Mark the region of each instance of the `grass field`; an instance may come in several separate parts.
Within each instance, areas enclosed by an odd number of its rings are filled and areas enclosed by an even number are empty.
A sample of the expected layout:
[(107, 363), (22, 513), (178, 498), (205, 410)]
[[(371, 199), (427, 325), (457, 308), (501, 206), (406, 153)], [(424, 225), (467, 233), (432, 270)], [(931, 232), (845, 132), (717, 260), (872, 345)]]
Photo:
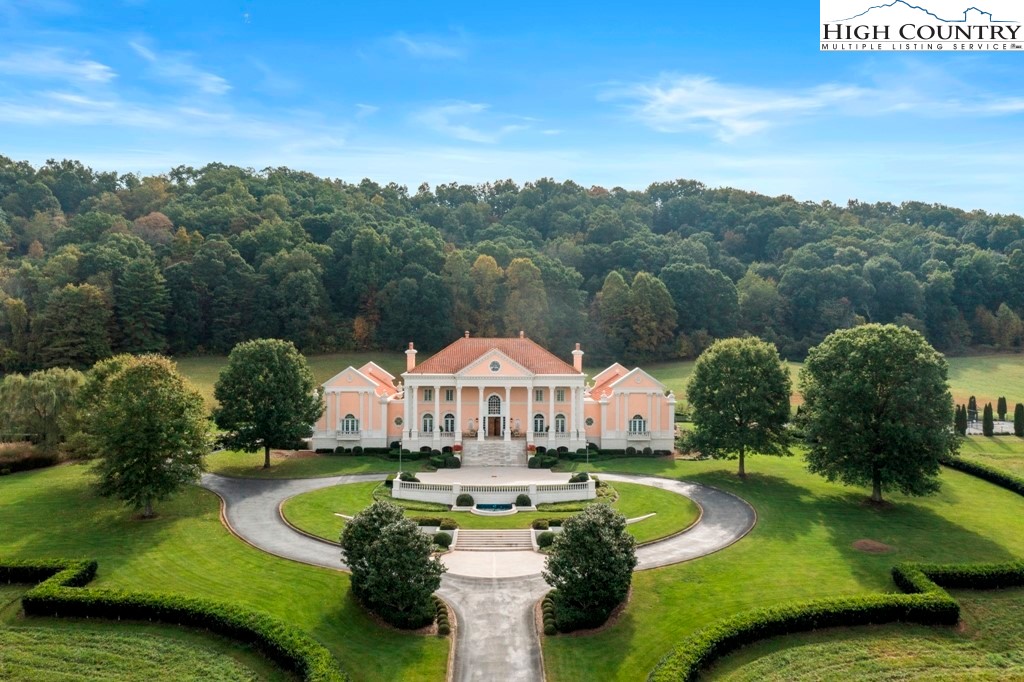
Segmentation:
[[(693, 523), (699, 515), (699, 508), (690, 500), (674, 493), (642, 485), (616, 482), (614, 486), (619, 493), (619, 499), (612, 505), (628, 518), (636, 518), (653, 512), (655, 516), (628, 526), (628, 530), (641, 542), (647, 542), (681, 531)], [(303, 494), (287, 500), (281, 509), (289, 522), (305, 531), (334, 542), (338, 540), (344, 521), (335, 514), (353, 515), (370, 504), (376, 483), (357, 483), (337, 486)], [(529, 528), (536, 518), (566, 518), (573, 513), (548, 511), (520, 512), (512, 516), (498, 517), (478, 516), (464, 512), (407, 511), (406, 516), (426, 516), (455, 519), (461, 528), (476, 529)]]
[(220, 523), (218, 497), (196, 487), (157, 507), (158, 519), (137, 521), (118, 504), (95, 496), (87, 465), (70, 465), (0, 477), (0, 556), (7, 558), (90, 557), (99, 560), (99, 572), (93, 586), (185, 594), (236, 602), (268, 613), (303, 628), (331, 649), (355, 680), (444, 680), (449, 641), (441, 638), (399, 633), (376, 625), (350, 597), (348, 574), (306, 566), (267, 555), (234, 538)]
[(952, 593), (962, 606), (962, 620), (959, 628), (932, 628), (902, 625), (832, 629), (807, 634), (775, 638), (754, 644), (723, 660), (705, 675), (706, 679), (733, 682), (806, 682), (828, 679), (853, 679), (867, 682), (889, 680), (923, 679), (932, 680), (1024, 680), (1024, 589), (1012, 589), (987, 592), (960, 591)]
[(1011, 436), (988, 437), (976, 436), (969, 436), (963, 440), (960, 452), (961, 456), (1019, 476), (1024, 478), (1024, 439)]
[(25, 618), (20, 611), (20, 597), (30, 586), (0, 584), (0, 680), (50, 681), (114, 679), (140, 682), (154, 679), (199, 680), (260, 680), (270, 682), (286, 682), (295, 678), (246, 645), (207, 633), (179, 627), (126, 622), (114, 623), (65, 619)]
[[(969, 396), (975, 395), (980, 406), (990, 401), (995, 407), (998, 396), (1006, 396), (1012, 409), (1013, 403), (1024, 402), (1024, 354), (993, 354), (973, 357), (952, 357), (948, 359), (950, 387), (956, 402), (966, 404)], [(323, 382), (350, 365), (358, 367), (372, 360), (396, 376), (405, 370), (405, 361), (401, 354), (378, 352), (359, 352), (309, 356), (308, 360), (317, 382)], [(213, 386), (226, 360), (222, 355), (177, 359), (179, 369), (196, 384), (210, 405), (214, 405)], [(680, 400), (685, 400), (685, 389), (695, 362), (691, 360), (657, 363), (644, 363), (643, 367), (672, 390)], [(793, 405), (803, 401), (797, 390), (801, 362), (788, 362), (794, 388)], [(588, 371), (599, 371), (599, 367), (584, 367)]]
[[(312, 455), (307, 457), (294, 457), (272, 456), (271, 468), (263, 469), (264, 453), (247, 453), (239, 451), (220, 451), (206, 456), (207, 469), (211, 472), (227, 476), (250, 478), (313, 478), (346, 474), (397, 473), (399, 466), (399, 461), (391, 461), (377, 457), (365, 456)], [(425, 464), (425, 460), (411, 461), (403, 458), (402, 470), (412, 472), (420, 471)]]
[[(886, 496), (895, 503), (891, 508), (877, 509), (864, 504), (868, 491), (831, 484), (807, 472), (800, 458), (752, 457), (748, 465), (751, 475), (743, 482), (735, 477), (735, 462), (634, 459), (594, 463), (589, 469), (660, 475), (708, 484), (737, 493), (755, 506), (759, 522), (748, 536), (729, 549), (695, 561), (658, 570), (638, 572), (634, 577), (631, 601), (616, 623), (596, 635), (544, 638), (544, 658), (550, 682), (586, 679), (631, 681), (645, 676), (663, 655), (688, 634), (713, 621), (756, 607), (832, 595), (896, 591), (890, 577), (891, 566), (898, 561), (1000, 561), (1024, 557), (1024, 535), (1019, 531), (1024, 512), (1024, 498), (958, 472), (943, 470), (941, 493), (927, 498), (909, 498), (896, 494)], [(892, 546), (889, 554), (867, 554), (853, 548), (854, 541), (867, 538)]]

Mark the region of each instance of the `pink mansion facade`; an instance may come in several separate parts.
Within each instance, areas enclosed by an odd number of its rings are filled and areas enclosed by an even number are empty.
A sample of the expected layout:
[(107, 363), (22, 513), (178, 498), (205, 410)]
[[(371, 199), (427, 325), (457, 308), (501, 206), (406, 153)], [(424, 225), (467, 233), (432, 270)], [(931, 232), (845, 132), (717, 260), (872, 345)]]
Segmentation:
[(412, 342), (406, 351), (407, 369), (399, 380), (372, 361), (357, 369), (350, 366), (324, 383), (326, 411), (314, 428), (311, 446), (317, 449), (341, 447), (386, 447), (397, 440), (408, 450), (455, 448), (462, 451), (464, 464), (526, 464), (527, 453), (537, 447), (579, 449), (591, 442), (602, 448), (673, 450), (675, 397), (661, 383), (639, 368), (630, 370), (616, 363), (587, 380), (582, 370), (583, 352), (577, 343), (571, 365), (523, 335), (511, 338), (475, 338), (467, 334), (418, 365)]

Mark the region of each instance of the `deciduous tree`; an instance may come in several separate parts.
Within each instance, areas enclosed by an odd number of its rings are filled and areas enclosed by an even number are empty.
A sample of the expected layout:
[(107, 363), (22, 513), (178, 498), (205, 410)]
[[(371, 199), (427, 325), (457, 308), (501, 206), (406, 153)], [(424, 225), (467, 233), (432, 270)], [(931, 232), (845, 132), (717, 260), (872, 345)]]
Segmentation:
[(270, 468), (270, 448), (294, 448), (301, 439), (311, 434), (313, 425), (325, 409), (322, 390), (316, 386), (306, 360), (291, 342), (275, 339), (259, 339), (238, 344), (230, 353), (227, 364), (216, 382), (214, 392), (219, 405), (214, 414), (217, 425), (226, 431), (225, 443), (251, 453), (262, 447), (265, 456), (264, 468)]
[(180, 375), (172, 362), (160, 356), (146, 355), (129, 361), (106, 381), (101, 402), (93, 415), (89, 429), (100, 448), (101, 460), (96, 469), (101, 494), (118, 498), (147, 517), (154, 516), (153, 504), (173, 494), (189, 483), (196, 482), (203, 467), (203, 458), (209, 448), (209, 424), (203, 399), (197, 390)]
[(718, 340), (698, 358), (687, 391), (695, 428), (690, 437), (690, 444), (701, 452), (716, 458), (739, 458), (739, 476), (745, 476), (745, 455), (749, 453), (780, 455), (788, 454), (786, 425), (789, 420), (791, 384), (789, 373), (773, 345), (755, 338)]
[(895, 490), (912, 495), (923, 495), (937, 491), (940, 460), (957, 452), (959, 442), (952, 430), (953, 404), (947, 383), (947, 364), (943, 357), (933, 349), (917, 331), (894, 325), (871, 324), (835, 332), (810, 351), (801, 376), (804, 422), (809, 449), (806, 457), (810, 471), (849, 485), (870, 485), (872, 502), (880, 503), (885, 490)]

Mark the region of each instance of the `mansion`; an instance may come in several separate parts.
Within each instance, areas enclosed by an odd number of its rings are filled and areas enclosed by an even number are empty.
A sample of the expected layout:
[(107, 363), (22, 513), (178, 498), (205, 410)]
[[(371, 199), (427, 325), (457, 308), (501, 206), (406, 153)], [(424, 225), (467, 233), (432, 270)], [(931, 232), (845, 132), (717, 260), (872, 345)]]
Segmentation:
[(447, 446), (462, 454), (464, 464), (525, 464), (529, 452), (541, 447), (552, 449), (564, 446), (573, 452), (592, 443), (603, 449), (635, 449), (673, 450), (675, 397), (664, 385), (639, 368), (628, 369), (616, 363), (593, 376), (589, 384), (583, 370), (583, 352), (577, 343), (570, 364), (523, 335), (511, 338), (475, 338), (467, 334), (419, 364), (413, 343), (405, 352), (408, 364), (400, 380), (372, 361), (357, 369), (350, 366), (323, 384), (327, 408), (315, 427), (310, 446), (315, 449), (362, 446), (383, 448), (399, 440), (403, 448), (414, 451), (426, 448), (441, 450)]

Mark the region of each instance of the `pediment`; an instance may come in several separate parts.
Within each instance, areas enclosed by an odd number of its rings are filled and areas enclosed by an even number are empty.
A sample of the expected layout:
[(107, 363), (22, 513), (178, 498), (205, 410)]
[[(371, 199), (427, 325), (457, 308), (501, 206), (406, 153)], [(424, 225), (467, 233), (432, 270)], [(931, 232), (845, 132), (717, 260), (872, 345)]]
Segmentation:
[[(454, 376), (461, 377), (501, 377), (508, 378), (531, 377), (535, 374), (496, 348), (482, 355)], [(492, 363), (497, 363), (497, 371), (493, 370)]]

